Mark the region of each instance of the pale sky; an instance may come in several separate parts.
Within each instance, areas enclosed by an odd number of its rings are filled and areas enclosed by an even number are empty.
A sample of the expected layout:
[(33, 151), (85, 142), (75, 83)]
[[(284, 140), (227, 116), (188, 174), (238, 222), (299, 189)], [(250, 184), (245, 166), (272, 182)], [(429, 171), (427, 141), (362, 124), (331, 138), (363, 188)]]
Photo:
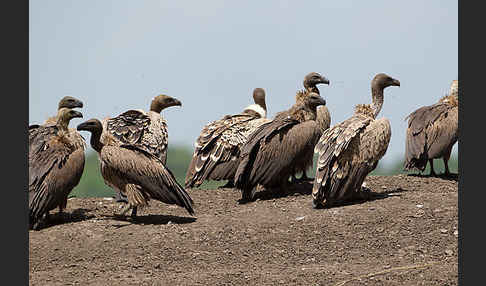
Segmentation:
[(448, 92), (450, 83), (458, 76), (458, 1), (226, 1), (84, 0), (29, 0), (29, 124), (42, 122), (56, 112), (58, 100), (67, 94), (80, 99), (86, 104), (82, 111), (84, 118), (71, 120), (72, 127), (88, 119), (115, 116), (129, 109), (148, 109), (152, 98), (163, 93), (182, 100), (182, 107), (173, 107), (161, 112), (169, 124), (169, 145), (184, 144), (191, 148), (204, 125), (225, 115), (237, 113), (252, 102), (251, 92), (256, 87), (265, 88), (269, 117), (290, 107), (295, 101), (295, 92), (302, 88), (303, 77), (311, 71), (319, 72), (330, 80), (330, 86), (319, 86), (331, 114), (331, 126), (350, 117), (356, 104), (371, 102), (370, 82), (375, 74), (382, 72), (400, 80), (402, 86), (385, 89), (385, 102), (379, 117), (388, 117), (392, 126), (392, 137), (383, 164), (403, 157), (405, 146), (406, 116), (419, 107), (432, 104)]

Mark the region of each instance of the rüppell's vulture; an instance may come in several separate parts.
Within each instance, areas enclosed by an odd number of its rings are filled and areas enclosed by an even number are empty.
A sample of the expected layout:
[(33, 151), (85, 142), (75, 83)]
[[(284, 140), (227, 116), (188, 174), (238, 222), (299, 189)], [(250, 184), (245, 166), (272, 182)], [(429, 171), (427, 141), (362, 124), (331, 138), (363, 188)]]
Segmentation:
[(224, 187), (233, 187), (234, 176), (239, 162), (238, 158), (240, 153), (240, 148), (247, 140), (248, 136), (264, 123), (270, 121), (266, 117), (265, 91), (261, 88), (255, 88), (253, 94), (254, 104), (247, 106), (241, 113), (234, 115), (227, 115), (220, 119), (207, 124), (202, 130), (195, 144), (195, 148), (192, 159), (186, 174), (185, 185), (186, 188), (198, 187), (206, 180), (228, 180), (228, 182)]
[(389, 86), (400, 86), (400, 82), (383, 73), (379, 73), (372, 79), (371, 86), (372, 104), (358, 104), (352, 117), (324, 131), (314, 150), (319, 153), (312, 193), (314, 208), (321, 208), (327, 206), (332, 206), (333, 203), (350, 199), (366, 197), (361, 193), (361, 187), (367, 175), (376, 168), (378, 161), (385, 155), (391, 136), (391, 128), (389, 120), (385, 118), (375, 119), (383, 106), (384, 89)]
[(69, 122), (72, 118), (83, 117), (80, 112), (67, 108), (62, 108), (58, 111), (57, 122), (55, 125), (42, 126), (35, 128), (35, 135), (29, 137), (29, 228), (39, 229), (43, 215), (48, 221), (49, 211), (58, 207), (61, 213), (66, 206), (68, 195), (79, 182), (83, 172), (85, 159), (84, 152), (84, 148), (79, 148), (76, 143), (72, 141), (68, 127)]
[(450, 90), (450, 94), (441, 98), (438, 103), (432, 105), (419, 108), (406, 117), (408, 120), (408, 127), (406, 133), (406, 144), (404, 170), (411, 170), (416, 169), (422, 172), (426, 169), (427, 162), (430, 162), (430, 175), (436, 176), (433, 165), (433, 159), (442, 158), (444, 163), (446, 176), (450, 175), (448, 163), (453, 145), (458, 141), (458, 81), (454, 80), (451, 85)]
[[(292, 175), (292, 182), (307, 181), (314, 179), (307, 177), (307, 170), (311, 169), (313, 165), (314, 152), (314, 148), (320, 135), (319, 135), (314, 143), (308, 146), (307, 151), (296, 163), (294, 167), (294, 171)], [(315, 72), (311, 72), (305, 77), (303, 82), (305, 89), (297, 92), (296, 97), (296, 102), (301, 100), (307, 95), (311, 92), (315, 92), (320, 94), (319, 90), (316, 85), (319, 84), (328, 84), (330, 83), (328, 79)], [(316, 115), (317, 126), (319, 134), (322, 134), (323, 131), (329, 128), (330, 124), (330, 114), (328, 108), (324, 105), (317, 107), (317, 117)], [(302, 176), (299, 181), (295, 176), (298, 172), (302, 172)]]
[(299, 158), (307, 152), (307, 148), (315, 142), (317, 135), (316, 108), (320, 105), (325, 105), (325, 101), (319, 94), (311, 92), (301, 101), (295, 103), (289, 110), (278, 113), (273, 120), (263, 124), (254, 132), (249, 137), (247, 142), (242, 146), (240, 154), (240, 161), (235, 176), (235, 185), (242, 193), (242, 198), (239, 202), (244, 203), (253, 200), (256, 190), (255, 186), (260, 185), (264, 188), (271, 188), (278, 187), (283, 189), (287, 188), (288, 180), (293, 171), (293, 167)]
[[(172, 97), (165, 95), (158, 95), (151, 100), (150, 110), (146, 112), (142, 110), (129, 110), (115, 117), (103, 120), (103, 133), (100, 141), (104, 143), (108, 141), (119, 145), (124, 144), (134, 145), (158, 157), (165, 166), (167, 159), (168, 133), (166, 120), (160, 114), (163, 109), (173, 106), (182, 106), (180, 101)], [(126, 198), (124, 198), (120, 190), (115, 190), (117, 197), (117, 201), (127, 202)]]
[(112, 139), (108, 136), (106, 142), (101, 142), (100, 139), (104, 131), (101, 122), (96, 119), (91, 119), (78, 125), (77, 129), (91, 132), (91, 136), (90, 143), (93, 149), (98, 152), (101, 168), (101, 173), (104, 180), (107, 185), (122, 192), (127, 197), (128, 205), (122, 212), (124, 214), (132, 207), (131, 217), (136, 218), (136, 208), (146, 206), (151, 198), (169, 204), (175, 204), (186, 209), (191, 215), (195, 214), (193, 207), (193, 201), (181, 185), (179, 185), (171, 171), (165, 166), (163, 161), (159, 157), (137, 144), (117, 144), (109, 141)]

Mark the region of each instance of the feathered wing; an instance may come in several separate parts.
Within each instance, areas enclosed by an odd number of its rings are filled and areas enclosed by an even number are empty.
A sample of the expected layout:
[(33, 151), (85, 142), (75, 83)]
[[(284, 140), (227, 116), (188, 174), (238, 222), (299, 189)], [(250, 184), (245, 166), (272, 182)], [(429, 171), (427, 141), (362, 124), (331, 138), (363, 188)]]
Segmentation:
[(360, 137), (359, 133), (366, 129), (373, 119), (369, 117), (357, 114), (350, 118), (326, 130), (321, 137), (315, 148), (315, 152), (319, 153), (312, 195), (315, 201), (321, 202), (326, 198), (335, 197), (337, 191), (341, 190), (340, 198), (347, 192), (343, 185), (348, 182), (349, 176), (355, 176), (358, 174), (352, 174), (357, 170), (351, 170), (354, 157), (353, 150), (359, 147), (358, 142)]
[(195, 149), (192, 159), (186, 174), (185, 183), (186, 187), (198, 187), (205, 179), (222, 180), (226, 180), (233, 179), (238, 163), (240, 148), (246, 141), (248, 136), (260, 125), (267, 121), (267, 119), (259, 118), (250, 114), (238, 114), (236, 115), (228, 115), (219, 120), (214, 121), (208, 124), (202, 129), (201, 133), (196, 142)]
[(140, 191), (152, 198), (168, 204), (175, 204), (184, 208), (192, 215), (194, 216), (193, 201), (183, 187), (179, 185), (171, 171), (165, 167), (158, 157), (145, 150), (133, 145), (121, 145), (119, 146), (104, 146), (101, 152), (100, 157), (102, 164), (102, 174), (105, 180), (118, 187), (118, 189), (123, 190), (125, 185), (138, 185)]
[(286, 117), (273, 120), (260, 126), (255, 132), (250, 135), (247, 142), (241, 147), (240, 161), (235, 176), (235, 183), (236, 187), (245, 191), (253, 189), (258, 184), (265, 186), (273, 186), (277, 185), (288, 178), (292, 172), (292, 165), (305, 151), (306, 147), (312, 146), (316, 136), (316, 123), (313, 119), (302, 123), (298, 120)]
[(118, 145), (127, 144), (134, 145), (157, 156), (165, 165), (167, 156), (168, 135), (166, 122), (160, 115), (150, 111), (151, 112), (146, 113), (140, 110), (129, 110), (115, 117), (103, 120), (103, 130), (108, 132), (103, 132), (101, 139), (101, 143), (114, 142)]
[(427, 145), (428, 149), (427, 151), (429, 158), (438, 158), (444, 155), (445, 153), (450, 152), (451, 147), (457, 142), (458, 138), (458, 107), (453, 107), (442, 113), (440, 117), (431, 125), (427, 129)]
[(79, 182), (83, 172), (85, 159), (83, 149), (76, 148), (71, 144), (63, 142), (66, 138), (61, 138), (57, 137), (51, 137), (33, 148), (37, 147), (36, 151), (29, 154), (29, 218), (31, 223), (35, 223), (43, 214), (63, 204), (68, 195), (71, 191)]
[[(448, 137), (453, 140), (454, 136), (452, 128), (456, 127), (457, 131), (457, 113), (451, 113), (452, 116), (446, 121), (453, 119), (455, 114), (456, 121), (455, 124), (451, 121), (452, 126), (442, 126), (442, 124), (436, 124), (440, 118), (444, 117), (444, 114), (449, 114), (450, 107), (444, 103), (438, 103), (433, 105), (421, 107), (410, 114), (406, 119), (408, 118), (408, 126), (406, 136), (405, 165), (405, 169), (409, 170), (410, 169), (416, 168), (422, 171), (425, 169), (428, 159), (434, 157), (429, 155), (429, 151), (434, 142), (437, 142), (434, 147), (434, 151), (442, 147), (447, 140)], [(444, 140), (440, 139), (444, 127), (449, 130), (445, 131), (447, 134)]]

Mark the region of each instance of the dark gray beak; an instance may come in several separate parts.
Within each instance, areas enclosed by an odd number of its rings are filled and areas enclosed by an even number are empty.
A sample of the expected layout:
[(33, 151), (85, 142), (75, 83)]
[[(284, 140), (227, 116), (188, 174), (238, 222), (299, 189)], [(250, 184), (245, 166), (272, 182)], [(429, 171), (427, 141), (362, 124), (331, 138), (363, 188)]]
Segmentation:
[(321, 83), (329, 85), (330, 83), (330, 81), (326, 78), (323, 76), (322, 75), (321, 82)]
[(83, 118), (83, 117), (82, 113), (78, 111), (72, 110), (72, 118)]
[(86, 127), (87, 127), (87, 123), (85, 122), (82, 123), (78, 125), (77, 126), (77, 130), (79, 131), (83, 130), (87, 130)]
[(73, 106), (73, 108), (82, 108), (83, 107), (83, 103), (82, 102), (78, 100), (78, 102), (77, 100)]
[(181, 101), (180, 101), (176, 99), (174, 99), (174, 106), (182, 106), (182, 105)]
[(326, 105), (326, 102), (324, 98), (320, 97), (318, 102), (317, 106), (322, 105)]
[(393, 79), (392, 84), (394, 86), (400, 86), (400, 81), (396, 79)]

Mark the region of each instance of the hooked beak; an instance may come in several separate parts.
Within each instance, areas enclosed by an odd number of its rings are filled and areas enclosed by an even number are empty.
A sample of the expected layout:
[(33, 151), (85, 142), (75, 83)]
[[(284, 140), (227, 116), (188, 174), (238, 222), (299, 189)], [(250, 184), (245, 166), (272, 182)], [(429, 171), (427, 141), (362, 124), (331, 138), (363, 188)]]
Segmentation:
[(74, 105), (73, 104), (73, 108), (82, 108), (83, 107), (83, 103), (80, 101), (76, 101)]
[(81, 112), (72, 110), (75, 111), (71, 114), (73, 114), (72, 118), (83, 118), (83, 116)]
[(329, 85), (330, 83), (330, 81), (326, 78), (323, 76), (322, 75), (321, 82), (323, 84), (325, 84)]
[(175, 106), (182, 106), (181, 100), (180, 102), (178, 99), (175, 99), (174, 107)]
[(395, 86), (400, 86), (400, 81), (396, 79), (393, 79), (392, 85)]
[(319, 102), (318, 100), (318, 105), (316, 106), (322, 105), (326, 105), (326, 102), (324, 98), (320, 97)]

